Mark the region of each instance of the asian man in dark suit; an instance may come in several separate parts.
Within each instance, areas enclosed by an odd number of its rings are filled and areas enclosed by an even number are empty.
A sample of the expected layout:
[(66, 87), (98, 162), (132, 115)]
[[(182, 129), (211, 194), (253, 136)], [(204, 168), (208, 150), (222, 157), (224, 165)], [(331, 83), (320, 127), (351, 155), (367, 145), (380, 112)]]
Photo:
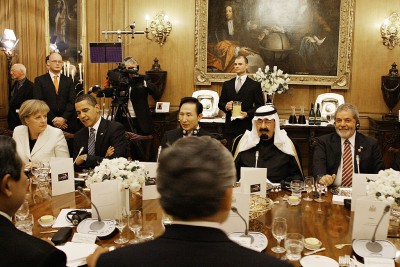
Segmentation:
[(49, 72), (36, 78), (35, 83), (34, 98), (42, 100), (46, 102), (50, 109), (48, 116), (48, 124), (61, 129), (66, 132), (70, 133), (74, 133), (76, 129), (76, 114), (74, 108), (75, 95), (75, 90), (72, 79), (62, 74), (61, 71), (63, 64), (62, 56), (57, 53), (51, 53), (48, 62), (49, 68)]
[[(235, 60), (235, 70), (237, 77), (223, 83), (221, 94), (218, 105), (219, 109), (226, 113), (225, 125), (224, 130), (224, 135), (227, 140), (227, 148), (230, 149), (232, 148), (233, 139), (237, 136), (244, 133), (247, 130), (251, 130), (252, 126), (252, 122), (251, 121), (254, 115), (256, 109), (264, 104), (264, 101), (260, 83), (253, 80), (247, 76), (248, 61), (246, 57), (242, 56), (238, 56)], [(241, 101), (241, 117), (231, 120), (232, 116), (233, 104), (234, 101)]]
[(23, 164), (16, 151), (16, 142), (10, 137), (4, 136), (0, 136), (0, 234), (1, 238), (0, 247), (0, 266), (11, 266), (26, 267), (30, 266), (45, 267), (57, 267), (66, 266), (66, 255), (49, 243), (40, 239), (36, 238), (17, 229), (12, 222), (12, 217), (23, 202), (28, 191), (29, 183), (24, 173)]
[(99, 164), (104, 158), (109, 158), (126, 157), (126, 142), (124, 126), (120, 123), (115, 121), (108, 121), (100, 116), (100, 107), (96, 100), (93, 96), (86, 94), (77, 97), (75, 106), (78, 117), (85, 127), (75, 133), (74, 140), (73, 158), (77, 159), (75, 164), (81, 168), (93, 168)]
[(105, 254), (106, 249), (98, 248), (95, 253), (88, 258), (88, 266), (95, 266), (97, 257), (103, 252), (98, 259), (96, 267), (115, 266), (198, 266), (265, 266), (284, 267), (292, 265), (271, 256), (241, 246), (229, 239), (225, 232), (221, 230), (220, 226), (229, 216), (231, 209), (233, 186), (236, 180), (236, 172), (232, 156), (229, 152), (219, 141), (207, 136), (181, 138), (170, 147), (163, 150), (160, 156), (157, 174), (157, 188), (160, 195), (160, 203), (164, 211), (173, 217), (173, 224), (165, 226), (165, 232), (155, 240), (140, 244), (129, 245)]
[[(352, 173), (377, 173), (384, 168), (383, 160), (381, 150), (377, 141), (373, 138), (364, 135), (356, 130), (359, 126), (359, 113), (355, 106), (351, 104), (343, 104), (338, 107), (335, 114), (335, 124), (336, 132), (322, 136), (316, 139), (316, 145), (314, 150), (313, 163), (313, 172), (314, 176), (323, 175), (322, 180), (326, 185), (343, 186), (351, 187), (352, 183)], [(348, 146), (348, 153), (346, 153), (346, 146)]]
[(210, 134), (206, 131), (200, 127), (199, 122), (202, 117), (203, 105), (196, 98), (192, 97), (185, 97), (181, 99), (179, 107), (179, 116), (180, 128), (174, 129), (166, 132), (162, 139), (161, 146), (164, 148), (173, 144), (177, 140), (186, 136), (209, 136)]
[(34, 84), (26, 77), (26, 67), (22, 64), (14, 64), (12, 67), (10, 72), (12, 77), (15, 81), (9, 96), (8, 124), (9, 129), (12, 130), (16, 127), (22, 124), (19, 117), (17, 111), (25, 100), (33, 99)]

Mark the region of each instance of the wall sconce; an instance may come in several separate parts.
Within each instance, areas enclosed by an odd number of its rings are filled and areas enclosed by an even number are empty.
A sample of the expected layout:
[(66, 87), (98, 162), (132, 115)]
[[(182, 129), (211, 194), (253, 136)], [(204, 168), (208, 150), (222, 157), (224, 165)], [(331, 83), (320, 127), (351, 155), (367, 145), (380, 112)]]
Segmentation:
[(394, 12), (388, 17), (390, 18), (385, 19), (384, 22), (381, 27), (381, 35), (383, 40), (383, 44), (389, 48), (389, 49), (393, 49), (395, 45), (399, 44), (400, 40), (400, 19), (399, 15), (395, 12)]
[(11, 86), (12, 79), (10, 71), (11, 71), (12, 63), (12, 58), (14, 57), (15, 53), (15, 48), (19, 40), (17, 40), (14, 31), (10, 29), (5, 29), (4, 32), (3, 36), (0, 36), (0, 46), (2, 51), (3, 51), (7, 58), (7, 69), (8, 81), (9, 93), (11, 93), (12, 85)]
[[(162, 46), (165, 42), (167, 37), (170, 33), (172, 29), (172, 25), (167, 16), (160, 12), (153, 19), (150, 23), (150, 26), (149, 23), (149, 16), (146, 16), (146, 31), (145, 29), (146, 38), (150, 40), (153, 40)], [(148, 35), (150, 34), (151, 36)]]

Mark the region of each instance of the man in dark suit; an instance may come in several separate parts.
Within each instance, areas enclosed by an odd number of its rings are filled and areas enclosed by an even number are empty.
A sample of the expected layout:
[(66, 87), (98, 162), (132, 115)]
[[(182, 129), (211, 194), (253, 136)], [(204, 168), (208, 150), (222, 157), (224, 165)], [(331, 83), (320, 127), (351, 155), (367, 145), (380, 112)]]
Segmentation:
[(99, 164), (104, 158), (109, 158), (126, 157), (126, 142), (124, 126), (120, 123), (115, 121), (110, 121), (103, 119), (100, 115), (100, 107), (97, 103), (96, 99), (90, 95), (87, 94), (77, 97), (75, 106), (78, 117), (85, 127), (75, 133), (74, 142), (73, 156), (76, 160), (76, 165), (82, 168), (93, 168)]
[(180, 128), (174, 129), (166, 132), (162, 139), (161, 146), (164, 148), (173, 144), (177, 140), (185, 136), (209, 136), (210, 134), (206, 131), (200, 128), (199, 122), (202, 118), (203, 105), (196, 98), (192, 97), (185, 97), (181, 99), (179, 107), (179, 116)]
[(44, 100), (50, 108), (50, 110), (47, 116), (48, 124), (61, 129), (66, 132), (70, 133), (74, 133), (76, 129), (76, 114), (74, 110), (75, 90), (72, 79), (63, 75), (61, 71), (63, 64), (62, 56), (57, 53), (52, 53), (49, 57), (48, 63), (49, 65), (49, 72), (36, 78), (35, 83), (34, 98)]
[[(233, 185), (236, 180), (236, 172), (231, 154), (220, 142), (210, 137), (189, 137), (180, 139), (171, 146), (163, 150), (159, 159), (157, 175), (157, 188), (160, 195), (160, 203), (164, 211), (173, 217), (173, 225), (167, 225), (164, 234), (152, 241), (140, 244), (127, 246), (117, 249), (112, 252), (100, 255), (96, 266), (131, 266), (133, 262), (135, 266), (266, 266), (282, 267), (291, 265), (264, 253), (260, 253), (241, 246), (230, 240), (220, 228), (220, 224), (228, 218), (231, 209)], [(88, 266), (95, 266), (96, 258), (106, 249), (100, 248), (94, 254), (88, 258)]]
[[(240, 134), (242, 134), (247, 130), (251, 130), (252, 126), (251, 121), (254, 115), (256, 109), (264, 104), (263, 96), (260, 83), (253, 80), (247, 77), (248, 59), (243, 56), (238, 56), (235, 60), (234, 66), (237, 77), (223, 83), (221, 94), (218, 105), (219, 109), (226, 113), (224, 132), (225, 137), (227, 140), (227, 145), (228, 149), (232, 148), (233, 139)], [(233, 101), (241, 101), (241, 115), (233, 120), (232, 119)]]
[[(313, 176), (324, 175), (321, 181), (327, 185), (344, 186), (351, 186), (352, 173), (377, 173), (384, 168), (384, 165), (381, 150), (377, 141), (356, 131), (359, 126), (359, 113), (355, 106), (351, 104), (343, 104), (338, 107), (335, 114), (335, 123), (336, 133), (328, 134), (317, 138), (314, 151), (313, 164)], [(346, 162), (346, 147), (348, 143), (349, 151), (349, 166)], [(349, 175), (349, 182), (346, 184), (347, 177)], [(350, 174), (346, 175), (347, 169)]]
[(9, 130), (14, 130), (15, 127), (21, 125), (21, 121), (20, 121), (18, 113), (16, 112), (20, 107), (25, 100), (33, 99), (34, 84), (26, 77), (26, 67), (22, 64), (14, 64), (11, 69), (11, 75), (15, 82), (10, 93), (9, 98), (8, 123)]
[(30, 266), (47, 267), (51, 267), (66, 266), (66, 255), (49, 243), (18, 230), (12, 223), (12, 217), (18, 209), (25, 199), (29, 183), (24, 173), (23, 164), (16, 151), (16, 145), (14, 140), (10, 137), (4, 136), (0, 136), (0, 231), (1, 235), (0, 250), (0, 266), (13, 266), (26, 267)]

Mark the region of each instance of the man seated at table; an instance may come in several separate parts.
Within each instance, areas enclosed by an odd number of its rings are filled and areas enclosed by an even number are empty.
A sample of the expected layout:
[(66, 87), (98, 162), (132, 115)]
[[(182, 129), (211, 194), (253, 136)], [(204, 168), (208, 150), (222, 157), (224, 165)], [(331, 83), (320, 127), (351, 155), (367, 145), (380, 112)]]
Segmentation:
[[(99, 164), (104, 158), (109, 158), (126, 157), (126, 142), (124, 126), (120, 122), (106, 120), (100, 116), (100, 107), (96, 100), (93, 96), (86, 94), (76, 97), (75, 107), (78, 117), (85, 127), (75, 133), (74, 140), (74, 146), (73, 157), (76, 158), (76, 165), (82, 168), (93, 168)], [(81, 147), (83, 149), (80, 154)]]
[[(228, 218), (231, 208), (233, 184), (236, 180), (236, 175), (232, 157), (227, 149), (218, 141), (209, 137), (190, 137), (180, 139), (170, 147), (163, 150), (160, 157), (157, 175), (157, 188), (161, 196), (160, 203), (165, 212), (173, 216), (173, 225), (167, 225), (164, 234), (152, 241), (136, 245), (126, 246), (109, 253), (102, 254), (98, 259), (96, 266), (224, 266), (291, 266), (290, 264), (283, 262), (264, 253), (260, 253), (243, 247), (230, 240), (220, 228), (220, 224)], [(96, 259), (105, 249), (100, 248), (88, 258), (88, 265), (93, 266)]]
[(359, 125), (359, 114), (357, 108), (351, 104), (346, 103), (339, 106), (334, 115), (336, 132), (322, 136), (316, 139), (316, 145), (314, 149), (313, 164), (313, 172), (314, 176), (323, 175), (322, 182), (328, 185), (351, 187), (353, 173), (377, 173), (384, 168), (383, 160), (381, 150), (378, 143), (374, 138), (366, 136), (358, 132)]
[(276, 183), (286, 182), (288, 183), (292, 180), (303, 180), (301, 163), (294, 145), (290, 138), (287, 135), (286, 130), (280, 129), (279, 118), (276, 110), (273, 105), (265, 105), (257, 109), (252, 120), (252, 130), (246, 132), (235, 139), (232, 152), (234, 155), (238, 178), (240, 179), (240, 167), (252, 167), (267, 168), (267, 176), (270, 181)]
[(49, 243), (18, 230), (12, 223), (12, 218), (25, 199), (29, 184), (24, 172), (23, 164), (16, 151), (16, 143), (11, 137), (5, 136), (0, 136), (0, 230), (0, 266), (16, 266), (20, 267), (29, 266), (49, 267), (66, 266), (66, 255)]
[(174, 129), (166, 132), (163, 137), (161, 144), (163, 148), (171, 145), (177, 140), (183, 137), (188, 136), (209, 136), (210, 134), (206, 131), (200, 128), (199, 122), (202, 118), (203, 106), (198, 100), (197, 98), (191, 97), (185, 97), (181, 99), (179, 107), (179, 116), (180, 128)]

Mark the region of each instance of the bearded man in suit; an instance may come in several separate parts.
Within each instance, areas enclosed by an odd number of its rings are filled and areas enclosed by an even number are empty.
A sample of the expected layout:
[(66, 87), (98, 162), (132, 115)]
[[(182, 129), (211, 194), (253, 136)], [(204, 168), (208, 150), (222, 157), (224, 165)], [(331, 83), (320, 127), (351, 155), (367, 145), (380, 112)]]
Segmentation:
[(353, 173), (366, 173), (375, 174), (384, 169), (384, 165), (381, 150), (378, 143), (374, 138), (366, 136), (356, 130), (359, 126), (359, 114), (357, 108), (351, 104), (346, 103), (339, 106), (335, 113), (335, 124), (336, 132), (319, 137), (316, 141), (316, 145), (314, 150), (313, 165), (313, 172), (314, 176), (323, 175), (321, 183), (328, 185), (352, 187), (352, 177)]
[[(235, 66), (236, 77), (223, 83), (221, 94), (218, 105), (219, 109), (226, 113), (225, 125), (224, 130), (224, 135), (227, 140), (227, 148), (230, 149), (232, 148), (233, 139), (237, 136), (244, 133), (247, 130), (251, 130), (252, 126), (252, 120), (255, 110), (264, 104), (263, 96), (260, 83), (253, 80), (247, 76), (248, 61), (246, 57), (242, 56), (238, 56), (235, 60), (234, 66)], [(241, 101), (241, 116), (232, 119), (233, 101)]]
[(132, 262), (137, 266), (261, 266), (288, 267), (292, 265), (271, 256), (241, 246), (229, 239), (225, 232), (221, 230), (221, 225), (229, 216), (231, 209), (233, 186), (236, 180), (236, 174), (233, 159), (230, 153), (219, 141), (207, 136), (181, 138), (170, 147), (163, 150), (160, 156), (157, 174), (157, 188), (160, 195), (160, 203), (164, 211), (173, 217), (173, 224), (165, 226), (165, 232), (159, 237), (154, 240), (144, 243), (126, 246), (107, 253), (105, 248), (98, 248), (95, 253), (88, 258), (88, 266), (104, 267), (109, 266), (132, 266)]
[(8, 126), (10, 130), (14, 130), (14, 128), (22, 124), (19, 118), (17, 111), (25, 100), (33, 99), (34, 84), (26, 77), (26, 67), (22, 64), (14, 64), (12, 67), (10, 72), (12, 77), (15, 81), (11, 91), (9, 95), (9, 99), (8, 122)]
[(86, 94), (77, 97), (75, 106), (78, 117), (85, 127), (76, 132), (74, 138), (73, 156), (76, 160), (76, 165), (82, 168), (93, 168), (99, 164), (105, 158), (109, 158), (126, 157), (126, 143), (124, 126), (120, 122), (106, 120), (100, 116), (100, 107), (96, 100), (93, 96)]
[(49, 70), (46, 74), (36, 77), (35, 82), (34, 98), (42, 100), (46, 102), (50, 109), (48, 116), (48, 124), (61, 129), (66, 132), (70, 133), (74, 133), (76, 129), (76, 114), (74, 109), (75, 95), (76, 97), (75, 90), (72, 79), (62, 74), (61, 71), (64, 63), (62, 57), (59, 53), (51, 53), (48, 60)]

